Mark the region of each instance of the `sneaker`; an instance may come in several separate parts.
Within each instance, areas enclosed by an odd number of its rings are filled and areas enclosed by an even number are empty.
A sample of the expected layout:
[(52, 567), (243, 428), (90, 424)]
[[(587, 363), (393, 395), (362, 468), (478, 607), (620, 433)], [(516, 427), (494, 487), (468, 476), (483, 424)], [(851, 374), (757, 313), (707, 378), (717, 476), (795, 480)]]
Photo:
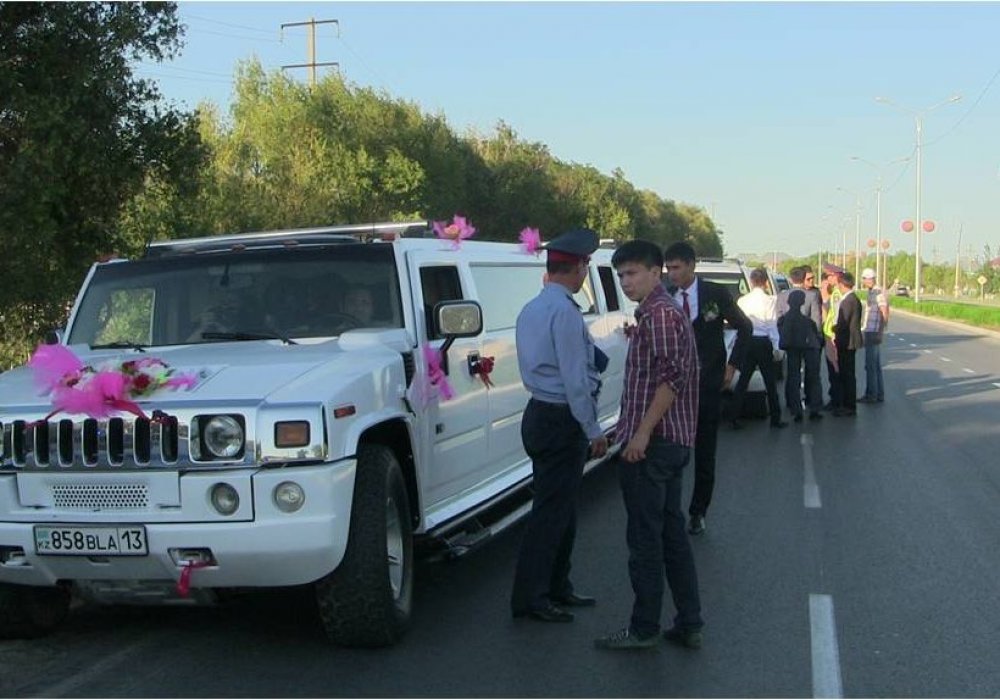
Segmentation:
[(702, 632), (698, 629), (685, 629), (675, 626), (663, 632), (663, 638), (669, 642), (691, 649), (699, 649), (702, 647), (703, 637)]
[(659, 645), (659, 635), (654, 634), (646, 636), (641, 636), (634, 634), (628, 627), (603, 637), (594, 640), (595, 647), (599, 649), (619, 650), (646, 649), (655, 647)]

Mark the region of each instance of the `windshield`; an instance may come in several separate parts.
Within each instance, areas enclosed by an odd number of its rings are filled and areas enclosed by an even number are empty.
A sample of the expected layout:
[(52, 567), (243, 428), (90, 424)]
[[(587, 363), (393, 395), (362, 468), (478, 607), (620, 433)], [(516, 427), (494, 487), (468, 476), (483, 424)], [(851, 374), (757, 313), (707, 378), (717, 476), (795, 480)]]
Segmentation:
[(70, 330), (67, 342), (112, 347), (184, 344), (268, 338), (302, 338), (335, 336), (357, 327), (396, 328), (404, 325), (392, 247), (378, 244), (343, 244), (334, 246), (260, 250), (177, 256), (102, 265), (95, 271)]

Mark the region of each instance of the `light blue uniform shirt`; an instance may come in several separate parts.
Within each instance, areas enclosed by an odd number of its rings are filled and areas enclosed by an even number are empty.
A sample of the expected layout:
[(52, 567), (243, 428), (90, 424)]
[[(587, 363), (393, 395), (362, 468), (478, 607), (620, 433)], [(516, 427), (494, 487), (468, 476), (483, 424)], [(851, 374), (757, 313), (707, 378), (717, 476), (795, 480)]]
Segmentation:
[(573, 416), (589, 439), (600, 438), (603, 434), (597, 419), (596, 397), (600, 384), (599, 373), (595, 364), (595, 346), (582, 315), (567, 288), (557, 283), (547, 283), (539, 295), (525, 305), (518, 317), (516, 325), (516, 342), (519, 368), (522, 382), (534, 399), (550, 403), (568, 404)]

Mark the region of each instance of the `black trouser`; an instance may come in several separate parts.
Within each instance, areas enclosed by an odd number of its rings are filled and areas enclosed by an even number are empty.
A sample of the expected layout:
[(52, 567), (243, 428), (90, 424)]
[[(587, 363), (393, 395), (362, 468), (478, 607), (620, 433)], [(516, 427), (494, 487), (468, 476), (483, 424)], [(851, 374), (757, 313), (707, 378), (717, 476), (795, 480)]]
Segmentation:
[(695, 480), (689, 510), (691, 516), (704, 515), (711, 501), (714, 487), (718, 429), (721, 415), (721, 390), (702, 390), (699, 395), (699, 403), (695, 442)]
[(699, 629), (703, 624), (695, 563), (686, 531), (681, 499), (683, 469), (690, 459), (690, 448), (653, 436), (650, 440), (644, 460), (634, 463), (619, 461), (618, 470), (627, 516), (626, 538), (629, 550), (629, 572), (635, 599), (629, 629), (643, 637), (659, 633), (664, 589), (664, 574), (669, 585), (676, 613), (674, 624), (683, 629)]
[(805, 401), (810, 413), (817, 413), (822, 406), (822, 395), (820, 379), (820, 357), (822, 350), (818, 348), (790, 348), (786, 350), (787, 364), (787, 370), (785, 382), (785, 397), (787, 406), (793, 415), (800, 416), (803, 410), (801, 393), (802, 377), (802, 365), (805, 365), (804, 381), (805, 387)]
[(532, 509), (527, 522), (516, 567), (511, 602), (512, 611), (517, 615), (546, 607), (552, 597), (564, 597), (574, 592), (569, 578), (570, 562), (576, 531), (576, 502), (590, 443), (567, 405), (546, 403), (531, 398), (522, 417), (521, 434), (526, 453), (532, 460), (534, 495)]
[(844, 348), (838, 346), (837, 350), (839, 370), (838, 372), (840, 389), (841, 407), (847, 410), (856, 411), (856, 370), (855, 366), (856, 350)]
[[(829, 389), (828, 390), (830, 406), (835, 409), (843, 406), (843, 400), (841, 380), (838, 371), (830, 360), (824, 348), (824, 355), (828, 372)], [(839, 349), (838, 352), (838, 365), (839, 363)]]
[(740, 377), (734, 392), (734, 419), (738, 418), (742, 412), (743, 402), (747, 387), (754, 371), (759, 370), (764, 381), (771, 423), (778, 423), (781, 419), (781, 411), (776, 386), (777, 378), (775, 370), (774, 351), (770, 338), (765, 336), (752, 336), (743, 364), (740, 370)]

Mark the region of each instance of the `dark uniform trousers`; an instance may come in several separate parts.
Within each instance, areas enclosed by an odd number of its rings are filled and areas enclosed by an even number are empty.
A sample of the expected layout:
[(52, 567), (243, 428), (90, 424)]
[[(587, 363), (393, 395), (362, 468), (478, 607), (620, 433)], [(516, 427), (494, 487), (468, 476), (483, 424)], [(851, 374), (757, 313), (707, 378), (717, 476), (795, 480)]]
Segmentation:
[(574, 593), (569, 579), (570, 563), (576, 532), (576, 506), (585, 463), (589, 452), (589, 441), (567, 405), (548, 403), (531, 398), (522, 417), (521, 434), (526, 453), (532, 460), (534, 495), (532, 509), (527, 522), (516, 567), (511, 603), (514, 615), (545, 608), (553, 597), (558, 598)]

